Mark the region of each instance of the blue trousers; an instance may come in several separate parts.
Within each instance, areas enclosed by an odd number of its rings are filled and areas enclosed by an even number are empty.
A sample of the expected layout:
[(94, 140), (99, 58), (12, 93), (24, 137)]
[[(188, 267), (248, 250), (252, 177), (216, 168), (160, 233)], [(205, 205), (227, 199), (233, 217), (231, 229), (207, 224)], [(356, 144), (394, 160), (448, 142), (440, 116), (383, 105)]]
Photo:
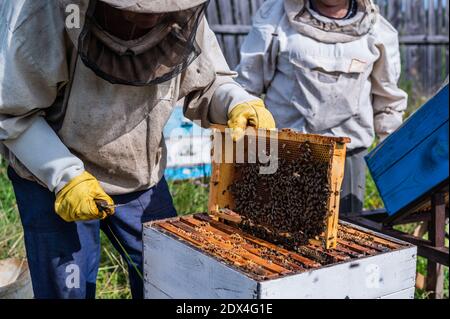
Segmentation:
[(119, 196), (112, 196), (115, 203), (120, 205), (113, 216), (101, 221), (96, 221), (69, 223), (61, 219), (54, 211), (55, 195), (47, 189), (34, 182), (20, 178), (12, 168), (8, 168), (8, 175), (13, 184), (24, 232), (24, 237), (27, 255), (35, 298), (42, 299), (58, 299), (62, 298), (83, 299), (95, 298), (97, 274), (100, 260), (100, 229), (104, 232), (114, 246), (128, 264), (130, 286), (133, 298), (139, 299), (143, 297), (143, 281), (141, 276), (143, 272), (142, 243), (142, 224), (149, 221), (171, 217), (175, 217), (176, 213), (167, 184), (164, 178), (153, 189)]

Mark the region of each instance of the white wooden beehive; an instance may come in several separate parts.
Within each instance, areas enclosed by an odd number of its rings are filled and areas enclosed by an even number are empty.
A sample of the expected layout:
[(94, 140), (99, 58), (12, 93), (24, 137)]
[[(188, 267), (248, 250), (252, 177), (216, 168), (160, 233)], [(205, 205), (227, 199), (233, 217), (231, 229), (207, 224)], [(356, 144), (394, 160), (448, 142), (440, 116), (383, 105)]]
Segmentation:
[[(320, 246), (308, 245), (303, 252), (291, 252), (246, 234), (207, 215), (202, 214), (193, 216), (172, 219), (145, 224), (143, 233), (145, 297), (151, 299), (169, 298), (198, 299), (240, 299), (315, 298), (337, 299), (344, 298), (358, 299), (375, 298), (414, 298), (417, 248), (409, 244), (369, 230), (346, 223), (340, 222), (341, 229), (336, 249), (325, 250)], [(238, 233), (245, 239), (249, 238), (250, 247), (247, 243), (237, 258), (225, 257), (214, 251), (208, 243), (213, 243), (222, 236), (225, 241), (229, 240), (232, 233)], [(276, 261), (262, 259), (260, 253), (262, 246), (267, 246), (290, 258), (290, 268)], [(254, 269), (259, 269), (260, 273), (248, 270), (250, 263)], [(202, 239), (204, 235), (213, 233), (213, 237)], [(324, 263), (322, 257), (328, 260)]]

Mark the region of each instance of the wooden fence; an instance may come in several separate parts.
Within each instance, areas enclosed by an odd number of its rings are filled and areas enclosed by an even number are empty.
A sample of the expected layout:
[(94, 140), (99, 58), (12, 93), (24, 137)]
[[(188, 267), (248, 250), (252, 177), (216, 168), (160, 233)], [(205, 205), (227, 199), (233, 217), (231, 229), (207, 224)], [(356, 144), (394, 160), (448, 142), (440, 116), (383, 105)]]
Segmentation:
[[(403, 70), (401, 83), (409, 89), (410, 93), (428, 96), (432, 94), (442, 83), (449, 71), (449, 0), (376, 0), (381, 13), (399, 30), (402, 54)], [(227, 60), (232, 68), (236, 67), (239, 62), (239, 49), (246, 35), (250, 31), (252, 17), (265, 0), (211, 0), (207, 12), (208, 19), (218, 38)]]

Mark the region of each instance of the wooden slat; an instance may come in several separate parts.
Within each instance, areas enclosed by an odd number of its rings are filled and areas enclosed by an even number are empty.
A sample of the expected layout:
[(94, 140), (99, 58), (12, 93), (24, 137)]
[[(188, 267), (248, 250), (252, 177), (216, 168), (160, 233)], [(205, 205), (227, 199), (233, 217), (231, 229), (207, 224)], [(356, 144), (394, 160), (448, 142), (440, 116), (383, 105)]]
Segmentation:
[[(370, 163), (372, 174), (377, 176), (385, 172), (388, 167), (393, 165), (394, 159), (403, 157), (412, 150), (413, 150), (417, 143), (423, 140), (434, 132), (436, 128), (448, 121), (449, 111), (445, 106), (448, 102), (448, 89), (443, 91), (432, 100), (428, 102), (426, 107), (423, 107), (414, 114), (416, 115), (403, 124), (403, 130), (390, 137), (391, 141), (385, 143), (379, 146), (369, 155), (368, 160)], [(383, 156), (378, 155), (382, 150)]]
[(355, 243), (344, 240), (339, 238), (338, 241), (338, 243), (345, 247), (349, 249), (351, 249), (359, 253), (367, 255), (372, 255), (377, 253), (378, 252), (370, 248), (364, 247)]
[(195, 218), (199, 218), (201, 220), (207, 221), (217, 228), (230, 233), (230, 234), (235, 233), (250, 241), (259, 245), (267, 248), (276, 250), (286, 256), (295, 260), (303, 265), (308, 268), (316, 268), (321, 267), (321, 264), (302, 256), (267, 242), (245, 233), (237, 229), (215, 221), (209, 217), (204, 215), (194, 215)]
[[(181, 238), (194, 245), (200, 248), (204, 248), (205, 244), (200, 241), (195, 240), (195, 239), (185, 233), (194, 233), (188, 228), (177, 222), (169, 222), (165, 223), (158, 224), (159, 227), (172, 233), (177, 235)], [(240, 267), (248, 263), (249, 258), (243, 258), (239, 256), (235, 255), (232, 257), (225, 254), (218, 254), (223, 258), (231, 264), (237, 267)], [(260, 275), (268, 278), (272, 278), (277, 277), (278, 273), (267, 268), (263, 266), (266, 270), (260, 269)], [(215, 242), (216, 245), (220, 247), (222, 245), (218, 242)], [(254, 275), (257, 277), (259, 275)], [(199, 235), (198, 233), (195, 235)]]
[[(224, 34), (226, 35), (222, 35), (224, 46), (224, 51), (227, 58), (227, 61), (230, 67), (234, 69), (238, 65), (239, 61), (239, 48), (237, 48), (237, 42), (236, 38), (232, 35), (228, 35)], [(217, 0), (220, 11), (221, 23), (224, 25), (231, 25), (236, 24), (236, 17), (235, 19), (236, 9), (233, 3), (229, 0)]]
[[(448, 0), (446, 0), (445, 3), (444, 23), (444, 24), (442, 28), (442, 31), (440, 31), (444, 34), (447, 33), (448, 35), (450, 25), (449, 24), (449, 11), (450, 1)], [(448, 59), (447, 60), (448, 62)]]
[(398, 249), (402, 246), (399, 244), (397, 244), (391, 241), (386, 240), (382, 238), (376, 237), (369, 234), (352, 228), (340, 226), (343, 227), (343, 232), (350, 234), (364, 238), (368, 240), (373, 240), (374, 242), (387, 247), (390, 249)]
[(347, 248), (348, 247), (343, 246), (339, 244), (338, 244), (335, 249), (338, 251), (345, 253), (354, 258), (360, 258), (364, 256), (364, 254), (359, 253)]
[(247, 35), (250, 31), (251, 30), (251, 26), (243, 25), (233, 25), (228, 24), (226, 25), (212, 25), (211, 28), (214, 32), (223, 35)]
[[(240, 254), (243, 258), (252, 262), (260, 266), (273, 273), (278, 274), (282, 274), (289, 273), (289, 271), (277, 265), (270, 263), (258, 256), (249, 252), (241, 251)], [(180, 228), (186, 231), (194, 234), (201, 237), (202, 234), (195, 230), (195, 228), (189, 226), (181, 222), (175, 221), (171, 221), (170, 223), (175, 226)], [(212, 237), (208, 237), (208, 241), (209, 241), (218, 247), (225, 249), (231, 250), (234, 246), (217, 240)]]
[(222, 209), (223, 210), (214, 211), (210, 212), (214, 215), (217, 216), (217, 217), (235, 224), (240, 224), (242, 221), (242, 217), (238, 214), (230, 210)]
[[(415, 151), (406, 155), (402, 160), (396, 163), (376, 182), (390, 215), (394, 215), (402, 210), (415, 200), (420, 198), (426, 194), (438, 185), (448, 179), (448, 138), (449, 126), (448, 122), (439, 128), (434, 135), (429, 137), (415, 149)], [(406, 169), (401, 166), (405, 163), (416, 163), (413, 167)], [(390, 180), (384, 176), (389, 176)]]
[(368, 248), (378, 252), (385, 252), (390, 251), (390, 249), (373, 241), (368, 240), (358, 239), (351, 235), (343, 233), (342, 233), (338, 235), (339, 237), (350, 242), (356, 243), (360, 245)]
[[(435, 54), (436, 46), (428, 46), (427, 49), (427, 86), (431, 88), (431, 87), (436, 81), (436, 67), (437, 61), (435, 61)], [(428, 20), (427, 29), (429, 36), (435, 35), (436, 32), (435, 27), (436, 20), (435, 19), (435, 0), (428, 0)]]
[[(183, 217), (179, 219), (186, 223), (195, 227), (200, 227), (217, 235), (228, 241), (233, 241), (232, 234), (223, 231), (210, 225), (202, 225), (205, 223), (198, 220), (191, 216), (189, 217)], [(299, 272), (305, 270), (304, 268), (292, 263), (285, 261), (286, 265), (281, 264), (281, 263), (274, 258), (270, 258), (270, 261), (284, 269), (281, 273), (285, 274), (290, 272), (290, 270)], [(262, 250), (256, 247), (246, 243), (239, 245), (244, 249), (251, 253), (260, 257), (262, 256)], [(287, 264), (291, 269), (285, 269)]]
[(235, 0), (234, 1), (234, 5), (236, 9), (236, 15), (237, 13), (236, 20), (236, 24), (241, 25), (251, 25), (252, 16), (251, 11), (251, 6), (249, 1)]
[(221, 22), (219, 16), (219, 11), (216, 2), (216, 0), (211, 0), (208, 6), (207, 11), (207, 18), (210, 25), (220, 25)]
[(346, 146), (345, 144), (334, 144), (332, 154), (329, 165), (328, 182), (333, 195), (329, 197), (328, 206), (328, 210), (327, 225), (325, 231), (325, 249), (336, 248), (337, 242), (338, 225), (340, 202), (340, 192), (344, 175), (345, 164)]
[(310, 244), (305, 247), (316, 250), (316, 251), (329, 257), (334, 260), (335, 263), (339, 262), (346, 261), (351, 259), (351, 257), (343, 254), (339, 251), (337, 251), (334, 249), (325, 249), (321, 246), (313, 245)]
[(370, 153), (366, 159), (369, 168), (388, 212), (390, 216), (396, 215), (421, 198), (434, 188), (444, 182), (449, 177), (448, 164), (448, 119), (449, 115), (448, 104), (449, 89), (448, 85), (410, 117), (396, 133), (392, 135)]
[(448, 36), (444, 35), (439, 35), (418, 34), (414, 35), (404, 35), (399, 37), (400, 44), (407, 45), (426, 45), (430, 47), (431, 48), (433, 48), (432, 44), (433, 45), (444, 44), (442, 45), (449, 44), (449, 41)]

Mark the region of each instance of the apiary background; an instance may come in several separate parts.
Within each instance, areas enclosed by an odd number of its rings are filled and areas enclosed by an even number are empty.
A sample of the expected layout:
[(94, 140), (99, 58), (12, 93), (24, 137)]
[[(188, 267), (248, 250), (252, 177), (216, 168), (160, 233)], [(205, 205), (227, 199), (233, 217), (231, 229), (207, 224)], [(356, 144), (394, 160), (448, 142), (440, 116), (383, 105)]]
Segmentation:
[[(325, 251), (319, 246), (307, 248), (315, 251), (319, 256), (313, 257), (314, 252), (308, 253), (300, 248), (300, 252), (287, 251), (278, 247), (272, 247), (281, 254), (291, 255), (297, 267), (286, 270), (287, 266), (277, 262), (267, 263), (260, 259), (261, 255), (258, 250), (244, 245), (237, 259), (219, 257), (220, 253), (207, 245), (198, 244), (205, 235), (205, 240), (213, 244), (219, 238), (206, 236), (208, 228), (226, 230), (221, 235), (227, 240), (236, 233), (247, 239), (247, 235), (232, 227), (216, 221), (209, 224), (202, 223), (209, 218), (204, 215), (198, 215), (145, 224), (143, 233), (144, 249), (144, 285), (146, 298), (184, 298), (193, 299), (226, 298), (231, 299), (324, 298), (332, 299), (351, 298), (414, 298), (416, 259), (416, 247), (404, 242), (346, 223), (340, 223), (343, 230), (336, 250)], [(240, 266), (248, 259), (261, 266), (259, 272)], [(362, 233), (374, 240), (365, 242), (348, 235), (353, 232)], [(261, 240), (255, 239), (261, 245), (272, 245)], [(187, 233), (194, 233), (192, 239)]]

